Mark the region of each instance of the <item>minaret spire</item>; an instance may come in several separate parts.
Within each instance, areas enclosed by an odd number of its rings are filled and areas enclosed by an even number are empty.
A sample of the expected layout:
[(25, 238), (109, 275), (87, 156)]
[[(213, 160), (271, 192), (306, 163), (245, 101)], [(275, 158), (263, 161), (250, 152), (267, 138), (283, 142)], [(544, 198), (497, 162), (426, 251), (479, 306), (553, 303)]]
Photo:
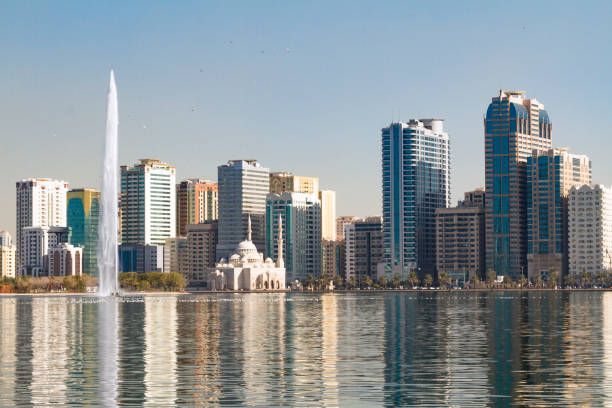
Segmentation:
[(279, 213), (278, 220), (278, 233), (277, 246), (278, 246), (277, 250), (278, 254), (277, 261), (277, 267), (280, 268), (284, 268), (283, 251), (283, 247), (282, 226), (282, 219), (280, 214)]
[(252, 241), (252, 234), (251, 217), (249, 213), (248, 220), (248, 224), (247, 237), (247, 241)]

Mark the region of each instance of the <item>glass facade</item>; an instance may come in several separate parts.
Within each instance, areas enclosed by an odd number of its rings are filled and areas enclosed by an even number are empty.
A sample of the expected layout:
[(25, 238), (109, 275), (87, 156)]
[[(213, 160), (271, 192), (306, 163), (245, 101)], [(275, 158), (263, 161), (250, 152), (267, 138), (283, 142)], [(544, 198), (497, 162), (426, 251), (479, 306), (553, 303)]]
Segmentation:
[(546, 151), (551, 145), (550, 133), (551, 129), (548, 117), (541, 104), (534, 99), (524, 100), (522, 92), (508, 92), (500, 91), (500, 96), (493, 99), (487, 110), (485, 122), (486, 233), (487, 252), (486, 257), (487, 269), (494, 269), (498, 275), (518, 276), (526, 271), (526, 249), (527, 245), (526, 216), (527, 185), (526, 180), (526, 161), (533, 151)]
[(82, 189), (72, 190), (67, 193), (67, 225), (70, 227), (72, 232), (70, 240), (70, 244), (83, 248), (83, 273), (94, 277), (98, 277), (97, 259), (97, 251), (100, 192), (96, 190)]
[(387, 268), (391, 273), (404, 272), (413, 269), (420, 271), (421, 275), (435, 272), (435, 209), (448, 207), (450, 203), (450, 138), (442, 129), (442, 119), (420, 119), (407, 122), (394, 123), (382, 130), (382, 185), (384, 257)]

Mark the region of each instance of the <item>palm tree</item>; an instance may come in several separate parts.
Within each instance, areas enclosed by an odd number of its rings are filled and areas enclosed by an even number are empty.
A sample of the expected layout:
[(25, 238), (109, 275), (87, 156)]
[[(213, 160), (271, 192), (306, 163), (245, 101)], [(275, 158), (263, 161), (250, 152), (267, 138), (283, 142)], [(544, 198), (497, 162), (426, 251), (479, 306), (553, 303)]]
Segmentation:
[(575, 286), (576, 282), (574, 275), (570, 273), (571, 274), (566, 275), (563, 280), (566, 287), (571, 286)]
[(559, 282), (559, 273), (555, 267), (551, 267), (549, 270), (548, 279), (548, 285), (550, 288), (554, 288), (558, 286)]
[(372, 286), (372, 278), (371, 280), (370, 276), (366, 275), (362, 280), (362, 284), (367, 288)]
[(348, 284), (350, 287), (351, 288), (355, 288), (356, 286), (356, 280), (354, 276), (352, 276), (349, 280)]
[(512, 281), (509, 275), (504, 275), (503, 277), (503, 281), (504, 287), (508, 288), (507, 287), (512, 285)]
[(529, 282), (527, 278), (522, 274), (519, 276), (518, 283), (521, 288), (527, 286)]
[(439, 276), (439, 282), (441, 287), (447, 288), (449, 287), (451, 283), (451, 279), (447, 272), (441, 272)]
[(470, 281), (470, 287), (472, 288), (476, 288), (480, 282), (480, 278), (477, 273), (474, 273), (470, 278), (469, 283)]
[(486, 281), (487, 285), (491, 285), (495, 282), (496, 278), (496, 271), (493, 269), (489, 269), (486, 273)]
[(312, 291), (314, 288), (315, 283), (315, 279), (313, 275), (311, 274), (309, 275), (308, 276), (306, 282), (306, 286)]
[(378, 279), (379, 283), (379, 284), (382, 288), (386, 288), (388, 284), (387, 278), (383, 275)]
[(394, 288), (398, 288), (401, 284), (401, 275), (397, 274), (393, 277), (392, 285)]
[(538, 273), (534, 279), (534, 285), (537, 289), (538, 288), (542, 286), (542, 279)]
[(426, 274), (423, 280), (423, 286), (427, 287), (431, 287), (433, 284), (433, 278), (431, 274)]
[(341, 276), (339, 275), (335, 275), (333, 280), (334, 284), (334, 287), (339, 287), (343, 285), (343, 280)]
[(416, 271), (412, 270), (409, 274), (407, 281), (410, 286), (413, 287), (417, 285), (419, 281), (417, 276)]

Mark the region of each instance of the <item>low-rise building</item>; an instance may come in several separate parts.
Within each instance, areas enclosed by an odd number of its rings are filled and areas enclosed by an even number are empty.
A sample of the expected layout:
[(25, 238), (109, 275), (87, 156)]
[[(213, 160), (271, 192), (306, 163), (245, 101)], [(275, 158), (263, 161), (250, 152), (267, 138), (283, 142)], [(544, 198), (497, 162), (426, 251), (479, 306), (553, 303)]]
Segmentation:
[(164, 247), (156, 245), (132, 244), (121, 244), (118, 249), (119, 255), (119, 272), (135, 272), (139, 273), (160, 272), (164, 272)]
[(35, 277), (46, 276), (48, 273), (48, 255), (50, 249), (61, 244), (69, 242), (72, 230), (68, 227), (42, 226), (34, 226), (28, 227), (22, 229), (22, 259), (23, 263), (20, 272), (21, 275), (27, 275)]
[(49, 249), (49, 253), (48, 257), (49, 261), (48, 274), (50, 276), (79, 276), (82, 274), (83, 262), (83, 249), (67, 243), (63, 243)]
[(0, 278), (6, 278), (4, 277), (13, 278), (16, 276), (16, 247), (13, 245), (0, 245)]

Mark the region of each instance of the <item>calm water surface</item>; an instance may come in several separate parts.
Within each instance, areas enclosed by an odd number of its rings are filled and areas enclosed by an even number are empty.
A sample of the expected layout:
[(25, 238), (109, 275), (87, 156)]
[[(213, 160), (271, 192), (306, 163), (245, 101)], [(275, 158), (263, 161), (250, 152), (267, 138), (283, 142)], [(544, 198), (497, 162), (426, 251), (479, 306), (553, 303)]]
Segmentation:
[(332, 406), (612, 406), (612, 292), (556, 292), (432, 293), (343, 294), (219, 294), (196, 296), (133, 296), (103, 301), (93, 297), (0, 297), (0, 406), (47, 406), (51, 405), (128, 406)]

